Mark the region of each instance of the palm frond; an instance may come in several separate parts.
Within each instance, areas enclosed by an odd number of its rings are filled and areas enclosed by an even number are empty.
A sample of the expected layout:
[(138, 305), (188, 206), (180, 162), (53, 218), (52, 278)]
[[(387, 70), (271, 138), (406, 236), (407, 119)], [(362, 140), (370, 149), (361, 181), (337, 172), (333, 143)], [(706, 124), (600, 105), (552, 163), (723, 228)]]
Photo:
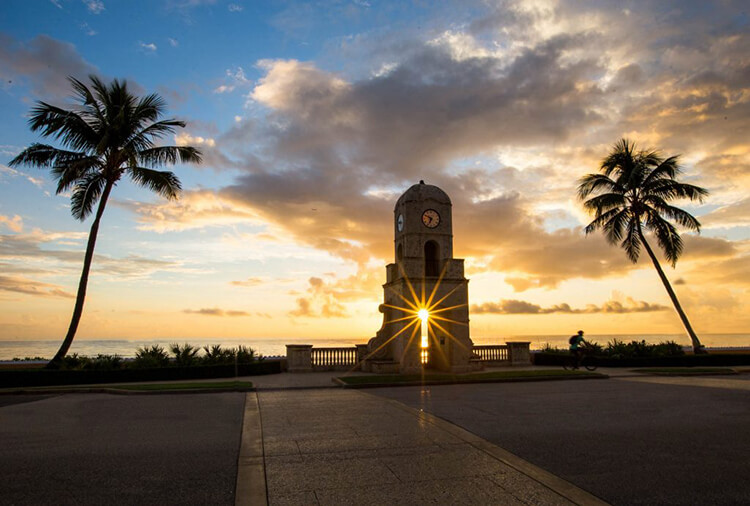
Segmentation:
[(674, 180), (676, 176), (680, 174), (681, 170), (678, 163), (680, 155), (676, 155), (663, 159), (659, 159), (659, 163), (654, 163), (655, 166), (643, 183), (644, 186), (647, 186), (653, 182), (664, 179)]
[(633, 220), (628, 209), (616, 209), (612, 211), (615, 213), (607, 220), (603, 227), (605, 233), (605, 237), (610, 244), (616, 244), (623, 238), (623, 231), (629, 226), (629, 220)]
[(95, 204), (101, 195), (105, 185), (106, 180), (102, 174), (98, 173), (89, 174), (78, 180), (73, 190), (71, 198), (71, 213), (78, 220), (83, 221), (91, 212)]
[(198, 149), (187, 146), (160, 146), (141, 151), (137, 154), (141, 163), (146, 166), (155, 167), (161, 166), (167, 164), (174, 164), (179, 162), (186, 163), (200, 163), (202, 159), (202, 154)]
[(590, 195), (602, 192), (624, 193), (625, 189), (605, 174), (589, 174), (579, 179), (579, 185), (577, 191), (579, 199), (583, 200)]
[(650, 217), (646, 224), (647, 228), (653, 232), (657, 239), (657, 241), (665, 256), (672, 266), (674, 267), (683, 249), (683, 242), (676, 229), (671, 223), (659, 217)]
[(98, 143), (98, 134), (84, 118), (74, 111), (63, 109), (40, 101), (31, 111), (29, 126), (32, 131), (39, 131), (44, 138), (50, 136), (58, 140), (71, 149), (81, 151), (92, 151)]
[(641, 243), (639, 233), (639, 223), (637, 219), (631, 219), (627, 225), (627, 231), (621, 245), (625, 250), (628, 257), (633, 263), (637, 263), (640, 253)]
[(591, 212), (592, 211), (596, 212), (597, 216), (604, 212), (608, 211), (615, 208), (621, 208), (627, 205), (627, 200), (624, 195), (616, 193), (605, 193), (592, 198), (584, 202), (584, 208)]
[(157, 193), (170, 200), (177, 199), (181, 190), (181, 183), (174, 173), (167, 171), (158, 171), (141, 167), (131, 167), (126, 170), (133, 181), (140, 186), (145, 187), (154, 192)]

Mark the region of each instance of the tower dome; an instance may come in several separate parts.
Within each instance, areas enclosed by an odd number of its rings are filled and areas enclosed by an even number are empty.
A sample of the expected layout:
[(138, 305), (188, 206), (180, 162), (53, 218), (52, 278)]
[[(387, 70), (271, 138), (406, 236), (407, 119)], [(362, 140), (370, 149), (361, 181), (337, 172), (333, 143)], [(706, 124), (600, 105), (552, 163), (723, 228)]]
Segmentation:
[(418, 184), (413, 185), (403, 193), (396, 203), (395, 208), (398, 208), (401, 204), (412, 201), (420, 201), (433, 200), (440, 203), (450, 205), (452, 204), (448, 195), (440, 188), (436, 186), (428, 184), (425, 184), (422, 179)]

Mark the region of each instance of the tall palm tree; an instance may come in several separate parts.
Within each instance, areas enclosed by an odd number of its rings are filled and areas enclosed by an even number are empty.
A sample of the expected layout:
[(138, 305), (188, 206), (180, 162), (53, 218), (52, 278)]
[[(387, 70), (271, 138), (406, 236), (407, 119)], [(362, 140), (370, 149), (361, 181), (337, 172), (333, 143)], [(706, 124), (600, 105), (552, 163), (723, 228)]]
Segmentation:
[(655, 255), (646, 238), (644, 230), (652, 233), (668, 261), (674, 266), (683, 249), (683, 243), (675, 227), (668, 220), (672, 220), (688, 230), (700, 232), (700, 223), (695, 217), (683, 210), (669, 204), (670, 200), (682, 198), (702, 202), (709, 192), (701, 187), (679, 182), (675, 178), (682, 172), (678, 162), (679, 155), (663, 158), (657, 151), (637, 150), (635, 143), (622, 138), (613, 147), (610, 153), (601, 163), (600, 173), (587, 175), (579, 180), (578, 196), (587, 210), (595, 213), (595, 218), (585, 229), (586, 235), (601, 228), (609, 243), (622, 245), (633, 264), (638, 261), (641, 244), (648, 254), (691, 339), (694, 352), (699, 354), (704, 350)]
[(190, 146), (157, 146), (156, 141), (176, 128), (185, 126), (184, 122), (171, 119), (160, 120), (167, 104), (160, 96), (153, 94), (139, 98), (131, 93), (125, 81), (115, 80), (108, 84), (91, 75), (91, 89), (79, 80), (69, 77), (77, 104), (72, 109), (64, 109), (40, 101), (32, 108), (29, 124), (31, 130), (58, 141), (67, 149), (61, 149), (45, 144), (33, 143), (10, 162), (10, 166), (27, 165), (50, 169), (57, 183), (57, 194), (71, 190), (71, 212), (76, 219), (83, 221), (90, 215), (96, 205), (95, 217), (90, 230), (75, 305), (68, 332), (60, 348), (48, 366), (53, 367), (60, 363), (72, 344), (82, 314), (88, 279), (101, 218), (113, 187), (126, 175), (136, 184), (147, 188), (168, 199), (176, 199), (181, 191), (181, 183), (173, 172), (155, 170), (156, 167), (183, 162), (201, 162), (201, 152)]

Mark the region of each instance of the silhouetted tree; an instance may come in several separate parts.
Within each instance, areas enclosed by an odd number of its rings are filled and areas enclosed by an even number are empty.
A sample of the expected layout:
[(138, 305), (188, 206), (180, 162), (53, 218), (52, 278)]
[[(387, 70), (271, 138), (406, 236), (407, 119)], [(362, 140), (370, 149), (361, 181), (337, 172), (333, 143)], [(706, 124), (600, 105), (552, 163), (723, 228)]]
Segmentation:
[(71, 212), (76, 219), (83, 221), (90, 215), (97, 203), (95, 217), (90, 230), (74, 310), (67, 334), (60, 348), (48, 366), (55, 367), (67, 353), (73, 341), (82, 313), (91, 263), (101, 218), (113, 187), (126, 175), (136, 184), (170, 199), (176, 199), (181, 191), (180, 180), (171, 172), (154, 170), (155, 168), (180, 162), (201, 162), (201, 152), (190, 146), (157, 146), (155, 142), (178, 127), (184, 127), (186, 123), (172, 119), (160, 120), (167, 104), (160, 96), (153, 94), (139, 98), (131, 93), (125, 81), (114, 80), (107, 85), (95, 76), (90, 76), (91, 88), (75, 78), (69, 77), (77, 104), (72, 109), (65, 109), (39, 101), (32, 109), (29, 124), (31, 130), (59, 141), (66, 149), (35, 143), (28, 147), (10, 162), (10, 166), (27, 165), (50, 169), (57, 184), (57, 194), (71, 190)]
[(656, 151), (636, 150), (636, 144), (623, 138), (615, 144), (607, 157), (601, 162), (600, 173), (587, 175), (579, 180), (578, 195), (587, 211), (595, 213), (595, 218), (585, 229), (586, 235), (600, 228), (610, 244), (618, 244), (625, 249), (629, 259), (634, 263), (638, 261), (641, 244), (645, 248), (691, 339), (694, 352), (702, 352), (702, 346), (644, 234), (644, 230), (652, 233), (673, 268), (683, 249), (682, 240), (671, 220), (689, 230), (700, 232), (700, 224), (696, 218), (687, 212), (669, 204), (670, 200), (683, 198), (702, 202), (709, 192), (697, 186), (679, 182), (675, 179), (681, 172), (678, 162), (679, 155), (664, 158)]

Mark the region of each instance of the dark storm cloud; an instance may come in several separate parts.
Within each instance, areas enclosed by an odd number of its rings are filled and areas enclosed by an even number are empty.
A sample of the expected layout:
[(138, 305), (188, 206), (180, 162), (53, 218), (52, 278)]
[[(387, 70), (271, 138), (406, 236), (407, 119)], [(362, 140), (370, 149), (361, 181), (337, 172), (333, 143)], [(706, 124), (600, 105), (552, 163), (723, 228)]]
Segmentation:
[(4, 87), (27, 83), (35, 95), (43, 99), (60, 99), (70, 95), (70, 85), (66, 77), (73, 76), (83, 81), (88, 75), (97, 73), (97, 68), (83, 59), (72, 44), (54, 39), (46, 35), (39, 35), (26, 43), (17, 41), (5, 34), (0, 34), (0, 76)]

